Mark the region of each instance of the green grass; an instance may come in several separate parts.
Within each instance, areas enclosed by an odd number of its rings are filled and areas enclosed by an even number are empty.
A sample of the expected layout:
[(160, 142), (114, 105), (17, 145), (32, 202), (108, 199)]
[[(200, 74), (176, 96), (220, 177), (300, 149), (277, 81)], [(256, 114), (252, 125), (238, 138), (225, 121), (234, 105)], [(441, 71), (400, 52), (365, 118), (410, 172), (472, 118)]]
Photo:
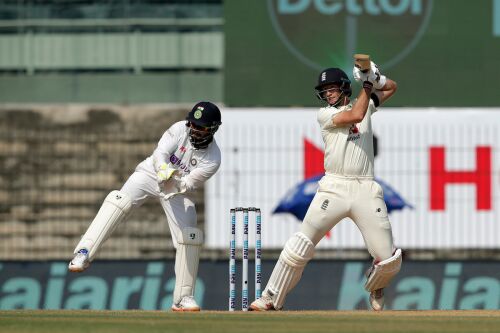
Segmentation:
[(209, 333), (233, 333), (248, 332), (263, 333), (267, 332), (282, 333), (302, 332), (306, 333), (323, 332), (343, 332), (354, 333), (359, 332), (376, 333), (405, 332), (403, 333), (420, 332), (458, 333), (463, 332), (500, 332), (500, 311), (387, 311), (379, 313), (364, 311), (290, 311), (259, 313), (226, 312), (204, 311), (200, 313), (178, 313), (155, 311), (97, 311), (83, 310), (79, 311), (65, 310), (58, 311), (40, 310), (28, 310), (16, 311), (0, 311), (0, 333), (42, 332), (52, 333), (67, 332), (74, 333), (83, 332), (96, 333), (100, 332), (149, 333), (161, 332), (192, 333), (200, 332)]

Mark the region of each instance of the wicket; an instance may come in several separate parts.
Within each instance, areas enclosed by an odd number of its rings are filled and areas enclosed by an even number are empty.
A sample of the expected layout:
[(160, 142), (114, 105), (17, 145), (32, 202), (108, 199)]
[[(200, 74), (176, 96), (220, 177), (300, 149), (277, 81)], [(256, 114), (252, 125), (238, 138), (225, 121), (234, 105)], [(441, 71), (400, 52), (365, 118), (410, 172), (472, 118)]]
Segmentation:
[(241, 207), (230, 209), (230, 249), (229, 272), (229, 311), (235, 311), (236, 305), (236, 228), (237, 212), (243, 212), (243, 239), (242, 262), (242, 311), (248, 311), (249, 301), (248, 296), (248, 261), (249, 245), (248, 247), (249, 212), (254, 212), (255, 216), (255, 299), (259, 298), (261, 295), (261, 278), (262, 276), (261, 267), (261, 212), (260, 208), (250, 207), (247, 208)]

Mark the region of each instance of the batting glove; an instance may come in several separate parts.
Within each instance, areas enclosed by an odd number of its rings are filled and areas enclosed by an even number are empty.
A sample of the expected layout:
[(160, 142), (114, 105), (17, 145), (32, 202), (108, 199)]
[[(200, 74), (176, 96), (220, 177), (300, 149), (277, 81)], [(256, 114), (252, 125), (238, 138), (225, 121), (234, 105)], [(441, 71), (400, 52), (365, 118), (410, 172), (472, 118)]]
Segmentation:
[(355, 80), (355, 81), (362, 82), (367, 81), (368, 79), (369, 72), (363, 73), (358, 67), (354, 66), (353, 69), (353, 76)]
[(371, 64), (371, 68), (369, 72), (368, 73), (369, 75), (368, 80), (373, 83), (374, 88), (378, 90), (382, 89), (385, 85), (387, 81), (387, 80), (386, 76), (381, 74), (379, 69), (377, 65), (372, 61)]

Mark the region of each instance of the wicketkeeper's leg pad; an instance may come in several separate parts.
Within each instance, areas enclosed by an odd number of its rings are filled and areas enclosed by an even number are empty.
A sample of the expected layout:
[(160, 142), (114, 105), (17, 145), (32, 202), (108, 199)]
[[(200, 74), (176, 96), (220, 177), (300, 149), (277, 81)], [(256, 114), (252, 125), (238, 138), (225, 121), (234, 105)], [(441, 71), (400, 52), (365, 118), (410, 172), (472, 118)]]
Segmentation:
[(200, 229), (192, 227), (187, 227), (182, 229), (180, 235), (176, 252), (175, 270), (176, 280), (173, 298), (174, 305), (175, 304), (179, 303), (183, 296), (194, 296), (194, 289), (198, 271), (200, 250), (203, 243), (203, 233)]
[(74, 251), (75, 255), (80, 249), (87, 249), (89, 253), (89, 260), (92, 261), (103, 242), (108, 238), (122, 220), (128, 215), (131, 210), (132, 204), (131, 198), (123, 192), (115, 190), (108, 194), (94, 219), (76, 247)]
[(401, 249), (397, 249), (392, 257), (373, 265), (368, 272), (367, 276), (367, 280), (365, 284), (365, 289), (371, 292), (388, 286), (391, 281), (396, 275), (400, 270), (402, 262), (402, 253)]
[(291, 237), (286, 243), (284, 248), (281, 253), (278, 261), (273, 271), (264, 293), (270, 296), (273, 300), (273, 305), (275, 309), (282, 309), (286, 296), (295, 286), (301, 278), (304, 268), (308, 261), (313, 257), (314, 251), (314, 245), (310, 239), (302, 233), (298, 232)]

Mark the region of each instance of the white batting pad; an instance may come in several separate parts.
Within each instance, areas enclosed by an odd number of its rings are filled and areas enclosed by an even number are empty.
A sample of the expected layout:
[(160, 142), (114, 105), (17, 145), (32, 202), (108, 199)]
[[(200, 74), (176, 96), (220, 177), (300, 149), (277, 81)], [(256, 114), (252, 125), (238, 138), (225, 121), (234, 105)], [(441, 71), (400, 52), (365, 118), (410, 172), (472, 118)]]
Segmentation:
[(286, 243), (284, 248), (281, 253), (278, 261), (273, 271), (264, 293), (266, 293), (272, 298), (275, 309), (282, 309), (286, 296), (290, 290), (292, 290), (301, 278), (304, 268), (308, 261), (313, 257), (314, 251), (314, 244), (303, 233), (299, 232), (291, 237)]
[(127, 215), (131, 211), (132, 201), (126, 194), (116, 190), (114, 190), (108, 194), (94, 219), (74, 251), (75, 255), (80, 249), (87, 249), (89, 253), (89, 259), (92, 261), (103, 242), (109, 237), (116, 227)]
[(368, 276), (365, 285), (365, 289), (370, 292), (378, 289), (385, 288), (390, 282), (393, 278), (400, 270), (402, 262), (402, 253), (401, 249), (397, 249), (394, 255), (391, 257), (374, 265), (371, 269)]
[(194, 288), (197, 276), (199, 261), (199, 255), (201, 247), (203, 243), (203, 232), (197, 228), (188, 227), (181, 230), (181, 234), (179, 238), (176, 253), (175, 269), (176, 279), (173, 300), (174, 304), (179, 303), (183, 296), (194, 296)]

